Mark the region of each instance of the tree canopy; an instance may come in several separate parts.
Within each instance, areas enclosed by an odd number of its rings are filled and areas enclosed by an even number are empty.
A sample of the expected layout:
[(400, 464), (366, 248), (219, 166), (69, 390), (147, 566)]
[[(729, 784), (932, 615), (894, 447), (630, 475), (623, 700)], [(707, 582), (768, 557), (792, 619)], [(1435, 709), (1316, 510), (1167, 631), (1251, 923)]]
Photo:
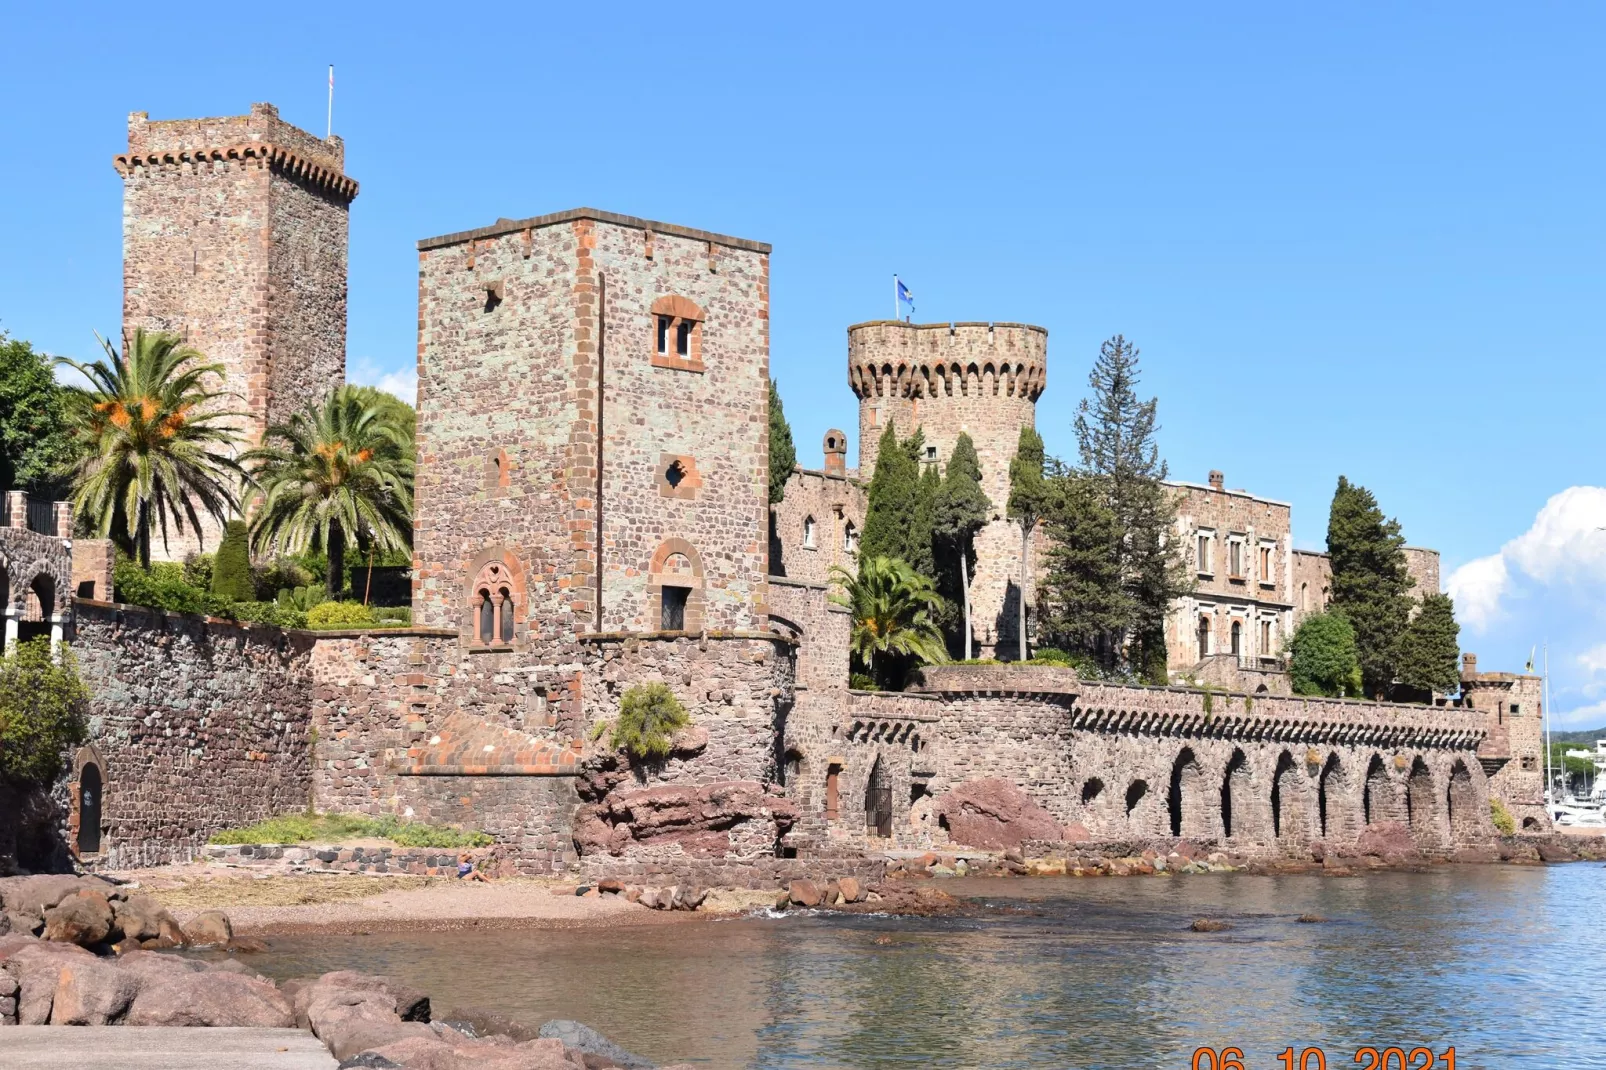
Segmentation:
[(923, 436), (900, 442), (894, 422), (889, 421), (880, 438), (875, 470), (869, 486), (865, 521), (860, 543), (860, 561), (866, 561), (881, 557), (901, 560), (912, 565), (917, 558), (929, 560), (929, 548), (922, 550), (916, 546), (921, 492), (921, 471), (910, 444), (923, 441)]
[(1355, 633), (1342, 611), (1331, 610), (1306, 617), (1297, 628), (1290, 642), (1290, 672), (1293, 691), (1300, 695), (1339, 697), (1359, 697), (1362, 683), (1356, 652)]
[(1459, 627), (1456, 621), (1451, 596), (1441, 593), (1431, 593), (1423, 599), (1419, 612), (1408, 622), (1400, 642), (1397, 669), (1397, 680), (1409, 687), (1442, 695), (1456, 692), (1460, 687), (1459, 648)]
[(61, 772), (66, 751), (86, 741), (90, 693), (77, 674), (75, 657), (66, 645), (53, 650), (50, 639), (41, 637), (14, 645), (0, 660), (0, 778), (49, 786)]
[[(992, 507), (990, 500), (982, 488), (979, 458), (969, 435), (961, 432), (957, 440), (940, 487), (935, 493), (932, 530), (939, 591), (962, 607), (959, 646), (967, 660), (971, 655), (972, 628), (969, 583), (975, 561), (974, 536), (986, 524)], [(933, 466), (927, 474), (936, 475)]]
[(1097, 478), (1054, 465), (1048, 483), (1051, 491), (1045, 502), (1044, 518), (1047, 534), (1046, 573), (1038, 591), (1040, 642), (1094, 660), (1103, 670), (1113, 666), (1119, 639), (1132, 617), (1131, 596), (1122, 580), (1119, 546), (1122, 532), (1118, 521)]
[(883, 689), (900, 689), (909, 670), (923, 663), (942, 663), (948, 659), (937, 615), (943, 602), (928, 579), (914, 572), (904, 561), (883, 557), (861, 559), (858, 576), (833, 565), (832, 580), (841, 590), (831, 596), (831, 601), (848, 609), (852, 615), (851, 652)]
[(785, 415), (782, 401), (775, 382), (770, 380), (768, 386), (769, 391), (768, 418), (768, 491), (770, 504), (777, 504), (783, 500), (785, 486), (797, 463), (795, 445), (790, 427)]
[(1027, 603), (1031, 565), (1030, 554), (1032, 533), (1041, 521), (1050, 497), (1049, 488), (1044, 478), (1045, 454), (1043, 440), (1033, 426), (1023, 426), (1019, 433), (1016, 452), (1009, 465), (1010, 492), (1007, 504), (1007, 514), (1020, 528), (1022, 537), (1020, 558), (1017, 631), (1019, 661), (1028, 659), (1027, 621)]
[(1397, 675), (1399, 648), (1411, 609), (1410, 580), (1403, 549), (1404, 541), (1398, 521), (1385, 518), (1372, 492), (1340, 475), (1331, 506), (1327, 540), (1332, 571), (1331, 604), (1342, 611), (1354, 629), (1356, 649), (1366, 695), (1373, 696), (1385, 693)]
[(60, 470), (72, 460), (71, 433), (66, 421), (65, 390), (55, 381), (50, 358), (34, 350), (28, 342), (9, 338), (0, 331), (0, 489), (18, 489), (53, 497), (66, 487)]

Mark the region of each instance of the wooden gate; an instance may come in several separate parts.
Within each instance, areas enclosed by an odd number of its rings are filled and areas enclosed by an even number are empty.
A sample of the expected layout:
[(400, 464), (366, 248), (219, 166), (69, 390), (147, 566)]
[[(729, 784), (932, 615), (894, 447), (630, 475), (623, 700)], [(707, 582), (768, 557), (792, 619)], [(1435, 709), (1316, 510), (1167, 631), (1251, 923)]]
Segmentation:
[(890, 779), (878, 755), (868, 781), (865, 808), (868, 834), (882, 837), (890, 837), (892, 833), (892, 796)]

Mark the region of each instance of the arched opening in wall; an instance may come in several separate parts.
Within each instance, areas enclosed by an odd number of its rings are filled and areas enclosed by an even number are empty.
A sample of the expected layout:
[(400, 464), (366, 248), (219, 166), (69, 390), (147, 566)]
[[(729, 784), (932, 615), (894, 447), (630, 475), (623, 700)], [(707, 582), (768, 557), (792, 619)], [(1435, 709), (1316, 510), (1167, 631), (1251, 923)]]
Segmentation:
[(1336, 753), (1329, 756), (1321, 771), (1318, 782), (1318, 813), (1320, 834), (1324, 839), (1338, 832), (1338, 816), (1333, 793), (1342, 787), (1343, 773), (1339, 758)]
[(1197, 804), (1197, 783), (1200, 776), (1200, 769), (1191, 748), (1183, 748), (1174, 763), (1170, 778), (1167, 805), (1171, 835), (1179, 837), (1197, 821), (1196, 816), (1184, 811)]
[(50, 635), (50, 620), (55, 613), (55, 584), (51, 577), (45, 574), (38, 574), (26, 589), (25, 602), (18, 630), (19, 640), (24, 641)]
[(1235, 621), (1231, 624), (1230, 635), (1230, 652), (1235, 657), (1241, 656), (1242, 652), (1242, 626), (1241, 622)]
[(1081, 788), (1081, 800), (1084, 806), (1092, 804), (1104, 790), (1105, 785), (1101, 779), (1094, 777), (1088, 779)]
[(1533, 817), (1525, 817), (1522, 822), (1521, 827), (1523, 831), (1531, 831), (1536, 830), (1540, 827), (1537, 819)]
[(852, 521), (848, 521), (843, 527), (842, 548), (845, 552), (856, 553), (858, 548), (858, 530)]
[(515, 637), (516, 602), (513, 594), (514, 580), (511, 571), (503, 561), (492, 561), (483, 566), (476, 577), (473, 589), (472, 617), (474, 639), (480, 645), (510, 644)]
[(1465, 842), (1476, 837), (1478, 819), (1476, 794), (1468, 768), (1463, 760), (1457, 759), (1452, 768), (1446, 794), (1447, 825), (1453, 842)]
[(1285, 823), (1284, 808), (1287, 789), (1298, 790), (1293, 779), (1296, 765), (1291, 754), (1285, 750), (1279, 756), (1275, 769), (1270, 795), (1272, 827), (1274, 838), (1280, 838), (1284, 835)]
[(1210, 618), (1206, 615), (1201, 615), (1198, 620), (1197, 631), (1198, 659), (1202, 660), (1209, 656), (1210, 650)]
[(891, 779), (881, 758), (878, 754), (867, 782), (865, 801), (866, 825), (868, 834), (879, 837), (890, 837), (892, 833), (892, 806)]
[(649, 618), (659, 631), (676, 632), (699, 632), (704, 626), (704, 572), (700, 557), (690, 543), (683, 539), (673, 538), (662, 543), (653, 555), (649, 569), (651, 580), (647, 588)]
[(811, 514), (805, 518), (803, 523), (802, 544), (803, 548), (816, 549), (816, 521)]
[(81, 767), (76, 787), (78, 810), (77, 851), (80, 856), (98, 854), (101, 849), (101, 836), (103, 789), (103, 780), (99, 764), (88, 762)]
[(1362, 803), (1364, 823), (1370, 825), (1385, 820), (1389, 808), (1388, 803), (1391, 788), (1384, 762), (1379, 755), (1374, 754), (1369, 761), (1363, 787)]
[(1299, 607), (1302, 612), (1309, 611), (1309, 584), (1306, 582), (1301, 584), (1299, 596)]
[(1241, 749), (1235, 749), (1227, 765), (1220, 792), (1220, 799), (1223, 833), (1228, 839), (1236, 835), (1243, 835), (1244, 831), (1241, 827), (1235, 829), (1234, 819), (1237, 812), (1235, 802), (1241, 801), (1248, 802), (1248, 773), (1246, 757)]
[(1429, 843), (1438, 840), (1436, 816), (1434, 812), (1434, 795), (1431, 772), (1422, 757), (1418, 756), (1413, 761), (1407, 782), (1405, 796), (1407, 823), (1418, 842)]
[(1149, 790), (1147, 782), (1143, 780), (1135, 780), (1129, 786), (1125, 794), (1125, 811), (1129, 821), (1134, 812)]

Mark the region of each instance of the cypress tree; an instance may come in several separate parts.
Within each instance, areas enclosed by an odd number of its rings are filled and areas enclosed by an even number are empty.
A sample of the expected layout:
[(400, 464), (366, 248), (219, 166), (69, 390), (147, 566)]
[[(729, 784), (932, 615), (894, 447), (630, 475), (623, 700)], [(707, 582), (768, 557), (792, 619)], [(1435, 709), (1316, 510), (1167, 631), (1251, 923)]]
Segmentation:
[(1020, 526), (1022, 538), (1020, 560), (1018, 611), (1018, 657), (1022, 662), (1028, 659), (1026, 619), (1026, 605), (1030, 567), (1030, 547), (1032, 533), (1040, 521), (1048, 500), (1048, 488), (1043, 477), (1045, 454), (1042, 438), (1033, 427), (1023, 426), (1020, 431), (1016, 453), (1009, 466), (1010, 488), (1006, 514)]
[(226, 525), (213, 561), (211, 592), (214, 596), (233, 602), (255, 600), (255, 590), (250, 568), (247, 525), (242, 520), (229, 520)]
[(941, 491), (942, 479), (935, 464), (921, 465), (921, 476), (917, 487), (914, 523), (909, 534), (908, 549), (908, 562), (915, 571), (935, 583), (939, 579), (934, 540), (934, 523), (938, 497)]
[(769, 380), (768, 430), (768, 479), (769, 501), (772, 505), (783, 501), (785, 485), (796, 465), (796, 452), (791, 430), (784, 413), (783, 405), (775, 381)]
[(861, 539), (859, 557), (861, 562), (883, 557), (908, 562), (909, 538), (916, 521), (920, 476), (917, 465), (905, 445), (898, 440), (894, 423), (889, 421), (880, 439), (876, 467), (870, 483), (864, 528)]
[(1398, 680), (1409, 687), (1440, 694), (1448, 694), (1457, 690), (1460, 684), (1458, 635), (1459, 627), (1455, 619), (1451, 596), (1435, 592), (1424, 597), (1420, 610), (1407, 624), (1400, 643), (1397, 671)]
[[(972, 656), (972, 622), (968, 585), (975, 558), (973, 538), (987, 521), (992, 504), (982, 488), (978, 454), (969, 435), (961, 432), (957, 440), (937, 497), (934, 512), (933, 532), (940, 578), (939, 590), (951, 591), (953, 599), (962, 606), (962, 641), (960, 645), (967, 660)], [(934, 466), (927, 471), (934, 474)]]
[(1045, 553), (1046, 573), (1038, 593), (1040, 634), (1050, 646), (1090, 657), (1105, 671), (1115, 670), (1120, 651), (1120, 637), (1132, 615), (1128, 595), (1122, 582), (1119, 552), (1122, 530), (1099, 481), (1078, 472), (1055, 472), (1049, 477), (1043, 519), (1049, 539)]
[(1332, 571), (1332, 606), (1342, 610), (1354, 629), (1357, 653), (1366, 695), (1383, 695), (1396, 677), (1400, 642), (1406, 628), (1411, 606), (1410, 581), (1403, 550), (1404, 541), (1397, 521), (1385, 518), (1372, 492), (1340, 476), (1331, 506), (1327, 542)]

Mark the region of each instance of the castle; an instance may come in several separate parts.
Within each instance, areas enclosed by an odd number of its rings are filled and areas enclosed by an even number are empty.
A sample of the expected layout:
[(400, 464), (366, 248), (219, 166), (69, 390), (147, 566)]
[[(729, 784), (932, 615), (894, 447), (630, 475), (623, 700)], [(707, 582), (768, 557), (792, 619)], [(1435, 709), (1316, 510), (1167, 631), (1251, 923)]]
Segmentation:
[[(1464, 698), (1421, 705), (1285, 697), (1257, 659), (1322, 599), (1321, 564), (1291, 549), (1287, 508), (1221, 487), (1177, 487), (1203, 579), (1223, 575), (1176, 608), (1172, 643), (1189, 670), (1228, 649), (1235, 658), (1230, 689), (1128, 686), (1080, 680), (1071, 670), (1012, 664), (935, 666), (903, 694), (849, 689), (849, 617), (828, 599), (828, 568), (855, 562), (866, 494), (840, 430), (825, 435), (823, 468), (796, 470), (772, 511), (767, 493), (770, 246), (757, 241), (582, 208), (419, 241), (417, 476), (411, 629), (290, 632), (114, 605), (82, 542), (48, 551), (80, 595), (51, 594), (96, 695), (94, 739), (73, 760), (70, 832), (90, 864), (123, 865), (190, 857), (213, 830), (307, 805), (457, 823), (490, 831), (512, 867), (525, 872), (664, 873), (706, 884), (772, 881), (824, 859), (850, 867), (888, 847), (943, 844), (965, 787), (1001, 784), (1073, 842), (1209, 842), (1265, 858), (1359, 849), (1392, 831), (1430, 855), (1484, 857), (1491, 850), (1490, 791), (1502, 796), (1528, 832), (1549, 829), (1529, 763), (1538, 741), (1534, 678), (1478, 674), (1469, 662)], [(357, 185), (343, 173), (339, 141), (313, 139), (257, 104), (249, 117), (154, 123), (135, 115), (125, 156), (125, 326), (181, 330), (240, 386), (250, 431), (341, 381), (346, 212)], [(996, 514), (977, 539), (976, 632), (984, 652), (1009, 652), (1018, 602), (1020, 534), (1003, 516), (1009, 458), (1046, 385), (1047, 332), (1024, 324), (870, 322), (848, 328), (849, 383), (858, 399), (862, 474), (873, 471), (880, 428), (922, 429), (934, 464), (970, 433)], [(667, 683), (692, 717), (663, 762), (635, 767), (604, 746), (624, 690), (645, 680)], [(37, 534), (0, 528), (0, 566), (19, 577), (10, 548)]]

